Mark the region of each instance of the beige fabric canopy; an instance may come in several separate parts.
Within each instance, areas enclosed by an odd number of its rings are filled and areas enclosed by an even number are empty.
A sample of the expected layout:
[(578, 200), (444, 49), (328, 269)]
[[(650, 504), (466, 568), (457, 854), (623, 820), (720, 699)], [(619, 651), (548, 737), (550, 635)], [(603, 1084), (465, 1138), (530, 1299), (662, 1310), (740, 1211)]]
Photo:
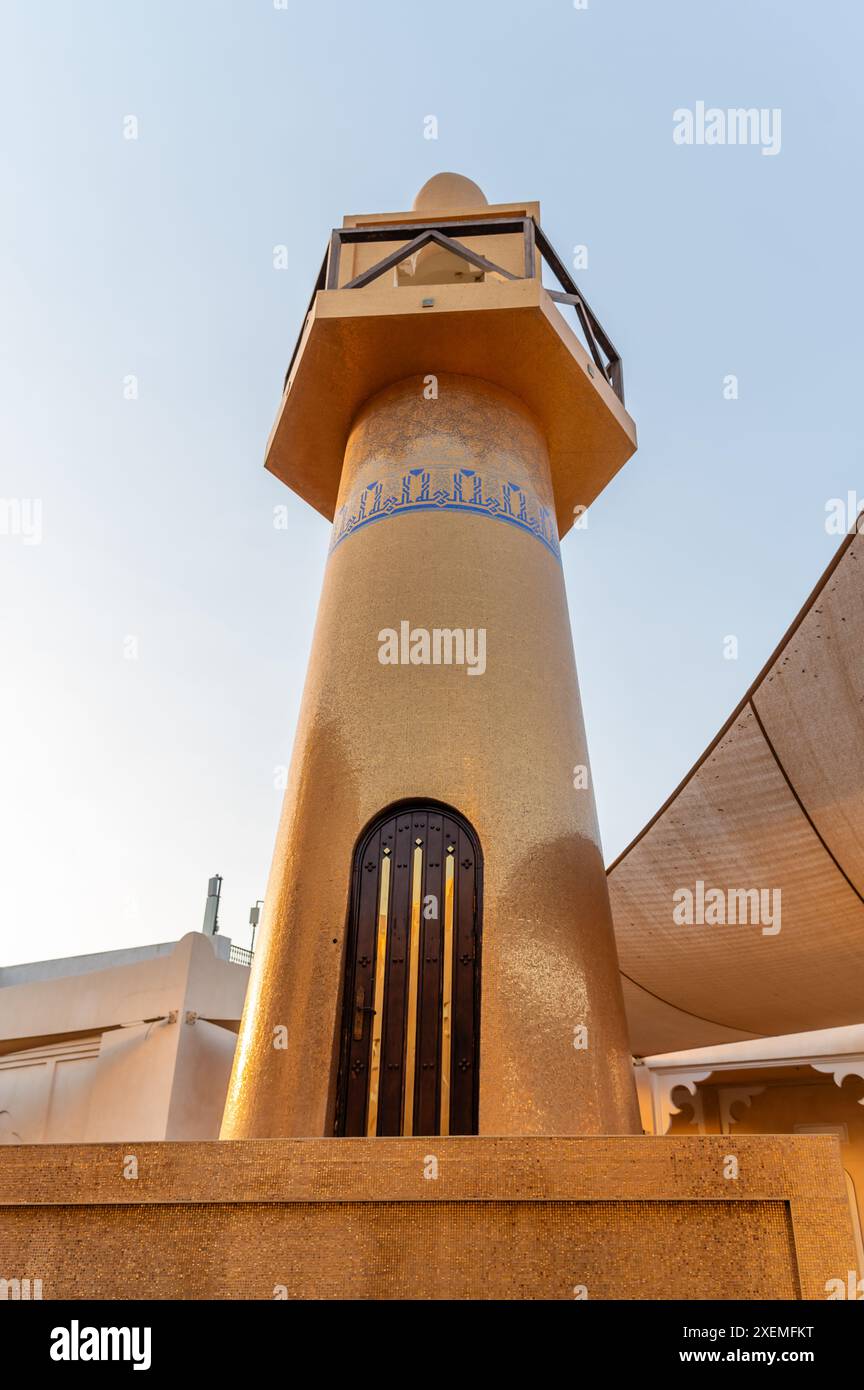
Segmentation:
[[(848, 536), (778, 647), (720, 733), (671, 797), (608, 871), (610, 891), (633, 1050), (636, 1056), (855, 1023), (864, 1020), (864, 539), (860, 533)], [(673, 919), (676, 889), (696, 891), (700, 880), (705, 890), (720, 889), (727, 903), (732, 890), (780, 890), (781, 929), (773, 935), (758, 923), (678, 924)]]

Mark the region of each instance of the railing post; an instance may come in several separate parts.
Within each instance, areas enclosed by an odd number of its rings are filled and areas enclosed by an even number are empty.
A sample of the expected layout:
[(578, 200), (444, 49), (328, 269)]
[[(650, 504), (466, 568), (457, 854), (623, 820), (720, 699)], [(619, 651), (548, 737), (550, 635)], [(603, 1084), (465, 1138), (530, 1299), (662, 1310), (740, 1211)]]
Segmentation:
[(524, 270), (524, 278), (529, 279), (534, 278), (536, 271), (535, 236), (535, 226), (533, 217), (526, 217), (523, 222)]
[(335, 228), (331, 233), (327, 262), (325, 289), (330, 290), (338, 288), (341, 253), (341, 229)]

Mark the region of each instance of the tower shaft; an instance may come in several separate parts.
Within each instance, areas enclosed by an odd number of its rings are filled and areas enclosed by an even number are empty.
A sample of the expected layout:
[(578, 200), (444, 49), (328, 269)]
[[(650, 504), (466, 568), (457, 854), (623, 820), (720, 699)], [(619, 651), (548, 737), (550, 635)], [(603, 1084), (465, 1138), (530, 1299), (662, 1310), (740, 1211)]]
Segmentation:
[[(375, 1071), (375, 1007), (389, 1009), (377, 1058), (383, 1073), (399, 1068), (410, 1111), (419, 1089), (422, 1046), (430, 1057), (447, 1047), (447, 1020), (430, 1003), (422, 1020), (424, 969), (446, 989), (444, 946), (446, 890), (427, 892), (413, 923), (419, 956), (411, 991), (411, 902), (386, 904), (393, 941), (384, 945), (390, 1002), (375, 992), (376, 956), (352, 944), (365, 868), (380, 884), (382, 845), (351, 875), (358, 837), (384, 811), (420, 804), (450, 808), (470, 823), (483, 856), (476, 933), (479, 1010), (474, 1052), (449, 1057), (452, 1067), (479, 1067), (477, 1129), (486, 1134), (590, 1134), (638, 1130), (625, 1021), (560, 559), (549, 457), (543, 431), (524, 403), (499, 386), (463, 375), (429, 373), (396, 383), (366, 402), (352, 428), (345, 451), (335, 522), (254, 969), (224, 1122), (223, 1137), (324, 1135), (339, 1127), (349, 1064)], [(446, 846), (431, 844), (432, 820), (416, 823), (410, 853), (422, 856), (424, 889), (434, 888)], [(381, 885), (370, 899), (372, 917), (381, 910)], [(402, 1127), (381, 1132), (418, 1132), (403, 1112)]]

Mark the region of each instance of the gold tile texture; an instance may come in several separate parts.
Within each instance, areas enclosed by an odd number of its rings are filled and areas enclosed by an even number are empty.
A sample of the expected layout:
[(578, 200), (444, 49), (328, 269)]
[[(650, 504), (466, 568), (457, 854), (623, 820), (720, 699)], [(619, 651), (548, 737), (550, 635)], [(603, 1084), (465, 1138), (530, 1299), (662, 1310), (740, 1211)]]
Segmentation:
[[(297, 1298), (568, 1298), (583, 1284), (592, 1298), (825, 1298), (825, 1283), (855, 1268), (854, 1243), (838, 1144), (833, 1136), (711, 1136), (693, 1137), (346, 1139), (3, 1147), (0, 1151), (0, 1276), (40, 1278), (49, 1297), (272, 1297), (278, 1285)], [(738, 1180), (723, 1177), (730, 1153), (739, 1160)], [(131, 1156), (137, 1161), (138, 1179), (125, 1178)]]
[(573, 1299), (581, 1286), (592, 1299), (735, 1298), (799, 1298), (791, 1220), (783, 1202), (499, 1202), (322, 1203), (48, 1207), (7, 1209), (3, 1219), (4, 1238), (17, 1244), (22, 1268), (51, 1271), (43, 1280), (44, 1299), (274, 1299), (277, 1290), (292, 1299)]
[[(266, 900), (221, 1136), (227, 1139), (332, 1135), (350, 871), (357, 836), (375, 815), (402, 799), (434, 799), (453, 807), (471, 821), (484, 853), (481, 995), (479, 1127), (481, 1134), (636, 1133), (639, 1127), (620, 981), (592, 787), (574, 788), (574, 766), (589, 764), (561, 565), (535, 535), (491, 517), (435, 509), (381, 519), (345, 537), (328, 561)], [(340, 498), (355, 506), (370, 480), (383, 478), (398, 493), (410, 468), (470, 469), (517, 484), (550, 507), (553, 501), (546, 441), (530, 413), (514, 396), (481, 380), (440, 375), (437, 400), (425, 399), (423, 376), (389, 387), (361, 412), (347, 445)], [(486, 629), (486, 673), (472, 677), (457, 665), (381, 665), (378, 633), (405, 620), (421, 628)], [(587, 1048), (574, 1048), (574, 1029), (587, 1028)], [(274, 1029), (286, 1029), (287, 1047), (273, 1047)]]

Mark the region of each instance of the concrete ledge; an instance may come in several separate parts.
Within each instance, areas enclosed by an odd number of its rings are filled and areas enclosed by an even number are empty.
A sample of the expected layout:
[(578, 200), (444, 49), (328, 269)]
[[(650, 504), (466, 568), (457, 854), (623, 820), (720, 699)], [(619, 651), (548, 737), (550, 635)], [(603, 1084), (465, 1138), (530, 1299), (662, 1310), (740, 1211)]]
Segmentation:
[[(3, 1147), (0, 1151), (0, 1278), (41, 1279), (44, 1298), (575, 1298), (677, 1298), (824, 1299), (826, 1281), (845, 1277), (855, 1266), (854, 1242), (837, 1140), (832, 1136), (536, 1138), (327, 1139)], [(732, 1157), (738, 1164), (738, 1178), (726, 1177)]]

